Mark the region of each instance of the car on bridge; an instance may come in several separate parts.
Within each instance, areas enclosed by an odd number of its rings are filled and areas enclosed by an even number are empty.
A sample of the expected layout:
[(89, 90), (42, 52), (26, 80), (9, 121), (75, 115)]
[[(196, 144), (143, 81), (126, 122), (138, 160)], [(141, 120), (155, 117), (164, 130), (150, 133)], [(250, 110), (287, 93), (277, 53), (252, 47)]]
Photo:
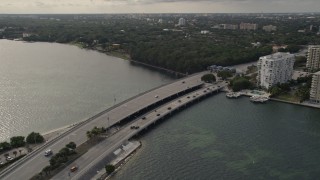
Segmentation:
[(139, 126), (133, 126), (129, 127), (132, 129), (139, 129)]
[(49, 149), (45, 151), (44, 155), (47, 157), (53, 154), (52, 150), (50, 149)]
[(70, 169), (71, 172), (75, 172), (78, 168), (78, 166), (72, 166)]

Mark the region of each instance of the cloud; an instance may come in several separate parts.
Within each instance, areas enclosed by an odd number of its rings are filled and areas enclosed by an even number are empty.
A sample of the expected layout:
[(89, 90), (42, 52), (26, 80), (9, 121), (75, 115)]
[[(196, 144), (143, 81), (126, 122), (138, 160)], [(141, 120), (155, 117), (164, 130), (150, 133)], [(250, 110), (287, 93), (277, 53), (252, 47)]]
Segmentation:
[(192, 13), (202, 12), (209, 13), (252, 12), (318, 12), (320, 8), (320, 0), (243, 0), (0, 0), (0, 12), (3, 13), (159, 13), (187, 13), (194, 12)]

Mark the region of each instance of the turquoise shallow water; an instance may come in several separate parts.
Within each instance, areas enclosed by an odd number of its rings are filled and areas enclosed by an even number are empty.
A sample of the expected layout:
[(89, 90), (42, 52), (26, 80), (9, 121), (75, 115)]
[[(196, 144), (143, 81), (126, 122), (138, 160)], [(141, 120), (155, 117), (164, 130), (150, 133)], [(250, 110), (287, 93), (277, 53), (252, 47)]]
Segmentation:
[(253, 104), (245, 97), (235, 100), (226, 99), (224, 94), (219, 94), (203, 101), (173, 116), (140, 138), (143, 144), (142, 148), (138, 152), (116, 175), (113, 179), (221, 179), (319, 179), (320, 175), (320, 110), (274, 102), (269, 102), (265, 104)]

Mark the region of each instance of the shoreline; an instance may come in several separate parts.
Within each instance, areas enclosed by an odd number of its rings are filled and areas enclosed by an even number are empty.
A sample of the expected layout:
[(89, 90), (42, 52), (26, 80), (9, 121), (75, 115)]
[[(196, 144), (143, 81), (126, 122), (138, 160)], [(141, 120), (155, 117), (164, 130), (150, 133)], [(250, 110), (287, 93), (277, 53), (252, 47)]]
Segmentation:
[(315, 105), (308, 103), (301, 102), (303, 103), (301, 103), (288, 101), (275, 98), (270, 98), (270, 100), (282, 103), (290, 104), (300, 106), (307, 107), (311, 108), (320, 109), (320, 103), (319, 105), (313, 104)]
[(82, 121), (72, 124), (60, 127), (60, 128), (53, 129), (42, 133), (39, 133), (44, 137), (45, 141), (49, 141), (55, 138), (61, 134), (67, 131), (78, 124), (79, 123), (83, 122)]
[[(269, 98), (269, 100), (277, 102), (289, 104), (294, 105), (306, 107), (311, 108), (320, 109), (320, 104), (316, 104), (308, 103), (308, 101), (305, 101), (301, 103), (297, 102), (289, 101), (276, 98)], [(251, 91), (255, 91), (253, 90), (241, 90), (243, 91), (239, 91), (241, 96), (252, 97), (250, 96), (257, 95), (249, 92)], [(269, 97), (270, 94), (266, 92), (263, 93), (266, 93), (260, 96), (265, 96)], [(230, 91), (228, 90), (223, 90), (227, 93)]]
[(74, 42), (65, 43), (51, 42), (33, 41), (25, 41), (21, 39), (21, 40), (8, 39), (4, 39), (4, 40), (13, 41), (19, 41), (27, 43), (53, 43), (62, 44), (66, 45), (75, 46), (81, 49), (88, 50), (90, 50), (105, 54), (106, 55), (122, 59), (123, 60), (127, 60), (127, 61), (135, 63), (152, 68), (158, 69), (159, 70), (168, 72), (173, 74), (182, 76), (183, 77), (188, 75), (186, 74), (162, 67), (153, 65), (138, 61), (132, 60), (129, 54), (124, 52), (113, 51), (109, 51), (101, 50), (95, 47), (85, 47), (83, 44)]

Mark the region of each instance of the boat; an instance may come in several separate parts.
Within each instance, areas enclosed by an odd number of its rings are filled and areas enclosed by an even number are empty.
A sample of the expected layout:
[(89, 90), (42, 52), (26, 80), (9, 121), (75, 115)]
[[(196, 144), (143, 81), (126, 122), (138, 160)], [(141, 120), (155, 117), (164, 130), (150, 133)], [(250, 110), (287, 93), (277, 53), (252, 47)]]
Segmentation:
[(260, 96), (252, 96), (251, 98), (250, 96), (250, 101), (256, 103), (263, 103), (269, 100), (269, 98), (268, 97)]
[(226, 97), (231, 98), (239, 98), (237, 97), (241, 96), (241, 94), (237, 92), (228, 92), (227, 94), (226, 92)]

